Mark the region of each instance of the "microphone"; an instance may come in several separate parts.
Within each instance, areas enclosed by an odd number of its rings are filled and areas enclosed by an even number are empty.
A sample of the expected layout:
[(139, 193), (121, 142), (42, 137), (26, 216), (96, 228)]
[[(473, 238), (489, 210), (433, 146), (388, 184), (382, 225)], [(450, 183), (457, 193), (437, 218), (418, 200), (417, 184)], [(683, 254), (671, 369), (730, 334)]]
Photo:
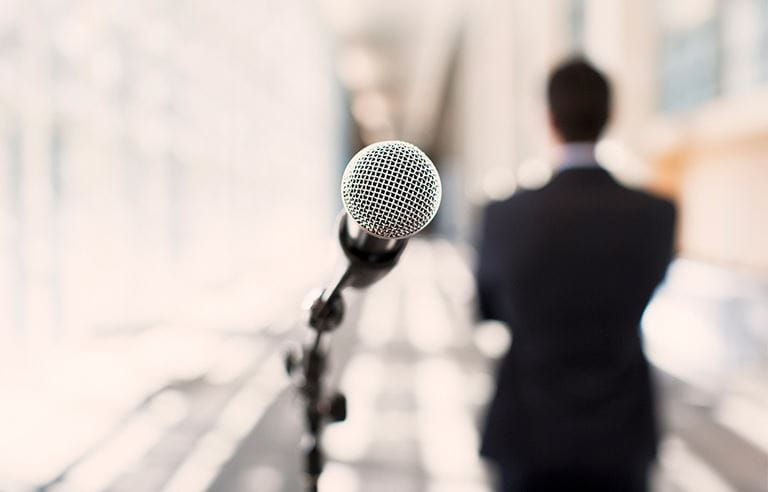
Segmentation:
[(341, 185), (341, 197), (344, 208), (338, 220), (338, 235), (341, 248), (347, 260), (347, 265), (337, 279), (323, 293), (311, 310), (310, 322), (327, 315), (328, 301), (335, 296), (345, 287), (364, 288), (379, 280), (395, 266), (409, 239), (427, 226), (437, 213), (442, 195), (441, 181), (436, 168), (427, 155), (416, 146), (402, 141), (383, 141), (366, 146), (351, 158), (343, 174)]
[(409, 239), (427, 226), (437, 213), (442, 195), (440, 178), (435, 167), (428, 157), (414, 145), (400, 141), (386, 141), (369, 145), (352, 157), (344, 172), (341, 185), (341, 196), (344, 207), (338, 219), (338, 235), (341, 248), (347, 260), (347, 264), (339, 276), (322, 292), (309, 309), (309, 324), (315, 331), (314, 339), (300, 355), (298, 351), (288, 351), (285, 362), (287, 372), (292, 376), (301, 366), (302, 376), (297, 387), (305, 399), (305, 413), (308, 435), (305, 441), (305, 473), (309, 490), (317, 490), (317, 482), (323, 468), (323, 455), (320, 443), (323, 425), (326, 421), (337, 422), (345, 420), (347, 406), (345, 396), (337, 392), (329, 398), (324, 395), (323, 376), (327, 363), (323, 339), (325, 334), (341, 324), (344, 312), (341, 291), (344, 287), (364, 288), (378, 280), (395, 266)]
[(442, 192), (439, 174), (429, 157), (416, 146), (402, 141), (385, 141), (372, 144), (359, 151), (349, 162), (342, 177), (341, 194), (344, 210), (339, 221), (339, 242), (352, 270), (346, 284), (358, 288), (366, 287), (380, 278), (393, 268), (409, 239), (427, 226), (437, 213), (441, 200)]

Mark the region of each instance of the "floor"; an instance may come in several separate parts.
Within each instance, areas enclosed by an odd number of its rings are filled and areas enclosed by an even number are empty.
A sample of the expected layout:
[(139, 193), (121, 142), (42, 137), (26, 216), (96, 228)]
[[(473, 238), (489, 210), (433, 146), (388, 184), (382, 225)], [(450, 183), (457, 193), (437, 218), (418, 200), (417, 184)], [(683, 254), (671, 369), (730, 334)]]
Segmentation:
[[(466, 253), (448, 242), (413, 240), (396, 271), (366, 292), (346, 294), (346, 323), (333, 334), (330, 386), (340, 388), (349, 398), (348, 421), (328, 426), (324, 439), (328, 459), (319, 490), (337, 492), (479, 492), (492, 490), (493, 474), (477, 456), (479, 421), (492, 387), (493, 365), (510, 341), (505, 328), (497, 323), (476, 324), (473, 319), (474, 292)], [(32, 490), (77, 491), (91, 490), (189, 492), (301, 491), (301, 403), (283, 369), (284, 348), (301, 342), (308, 332), (294, 319), (281, 320), (255, 331), (220, 330), (202, 346), (217, 345), (216, 359), (193, 375), (178, 376), (144, 399), (110, 433), (55, 474), (27, 487)], [(643, 321), (648, 353), (657, 370), (667, 431), (654, 481), (656, 492), (768, 492), (768, 281), (679, 259)]]

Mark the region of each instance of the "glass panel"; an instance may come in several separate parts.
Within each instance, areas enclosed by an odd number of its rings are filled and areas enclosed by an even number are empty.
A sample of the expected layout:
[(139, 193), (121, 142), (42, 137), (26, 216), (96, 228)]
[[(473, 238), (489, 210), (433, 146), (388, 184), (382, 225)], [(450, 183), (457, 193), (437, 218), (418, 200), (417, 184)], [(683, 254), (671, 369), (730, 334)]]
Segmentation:
[(660, 102), (662, 110), (671, 112), (685, 110), (712, 99), (720, 93), (719, 71), (720, 57), (718, 38), (719, 24), (717, 17), (712, 17), (695, 26), (678, 30), (665, 32), (662, 36), (661, 71), (661, 94)]

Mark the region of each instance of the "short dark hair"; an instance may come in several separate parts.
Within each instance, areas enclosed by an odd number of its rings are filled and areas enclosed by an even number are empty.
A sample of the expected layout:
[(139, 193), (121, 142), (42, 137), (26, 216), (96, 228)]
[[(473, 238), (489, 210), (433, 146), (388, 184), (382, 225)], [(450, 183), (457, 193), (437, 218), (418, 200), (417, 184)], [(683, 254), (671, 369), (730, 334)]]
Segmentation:
[(552, 121), (557, 131), (566, 142), (585, 141), (596, 141), (606, 125), (609, 116), (611, 93), (609, 83), (603, 75), (584, 59), (574, 58), (559, 65), (550, 75), (547, 87), (547, 95)]

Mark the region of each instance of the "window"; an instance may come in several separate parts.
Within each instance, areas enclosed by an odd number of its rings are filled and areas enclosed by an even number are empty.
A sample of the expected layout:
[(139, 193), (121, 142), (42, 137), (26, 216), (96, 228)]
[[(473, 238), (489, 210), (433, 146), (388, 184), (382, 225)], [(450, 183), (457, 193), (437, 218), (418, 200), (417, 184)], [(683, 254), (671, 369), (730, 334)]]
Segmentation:
[(712, 99), (720, 93), (719, 69), (720, 57), (718, 38), (719, 21), (716, 17), (712, 17), (696, 25), (680, 29), (670, 29), (662, 34), (661, 73), (661, 98), (660, 102), (662, 110), (669, 112), (685, 110)]

